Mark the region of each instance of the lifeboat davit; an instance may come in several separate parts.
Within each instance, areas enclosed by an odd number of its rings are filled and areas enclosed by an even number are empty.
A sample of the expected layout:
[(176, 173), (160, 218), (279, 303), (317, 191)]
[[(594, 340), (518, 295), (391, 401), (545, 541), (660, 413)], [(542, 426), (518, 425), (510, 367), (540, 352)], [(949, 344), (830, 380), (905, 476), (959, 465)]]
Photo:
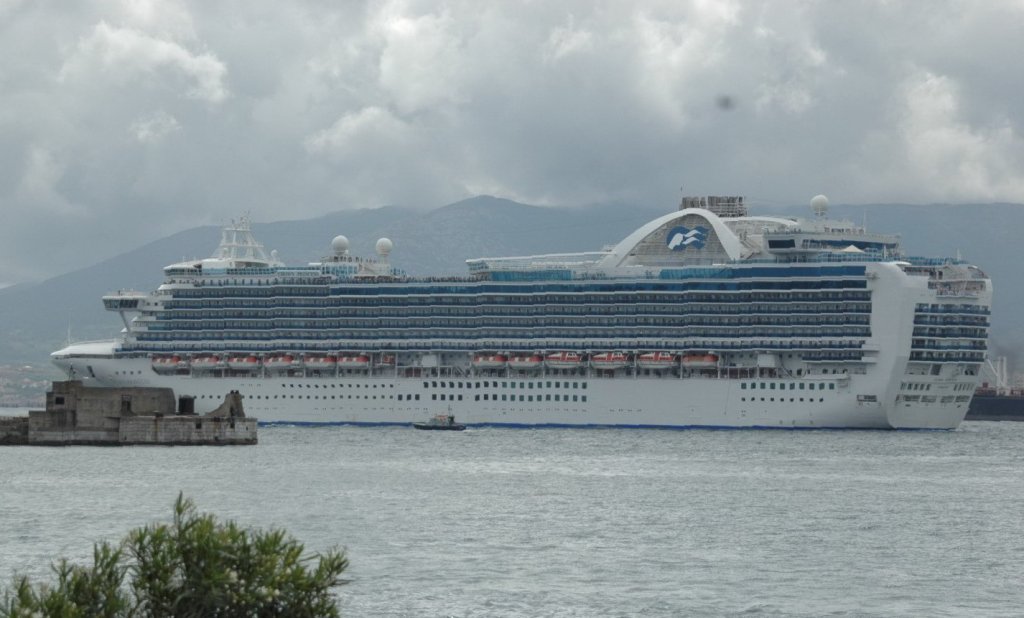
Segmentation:
[(684, 367), (695, 368), (713, 368), (717, 366), (718, 362), (718, 356), (713, 354), (687, 354), (683, 356), (682, 363)]
[(152, 359), (152, 368), (158, 373), (174, 373), (178, 368), (187, 367), (187, 363), (184, 362), (180, 356), (174, 355), (170, 356), (157, 356)]
[(337, 365), (337, 357), (330, 355), (310, 355), (305, 358), (305, 365), (307, 369), (322, 371), (333, 371)]
[(472, 367), (479, 369), (493, 369), (504, 368), (508, 361), (506, 356), (499, 354), (487, 355), (489, 354), (478, 354), (473, 357), (472, 362)]
[(370, 359), (368, 355), (362, 354), (357, 355), (343, 356), (339, 356), (337, 360), (337, 367), (345, 369), (367, 369), (370, 365)]
[(556, 369), (572, 369), (580, 367), (583, 363), (583, 359), (581, 355), (575, 352), (556, 352), (547, 355), (544, 360), (548, 367)]
[(287, 355), (278, 355), (269, 357), (265, 362), (264, 365), (269, 371), (284, 371), (292, 368), (295, 360), (294, 356), (285, 354)]
[(618, 369), (629, 365), (629, 358), (627, 354), (620, 352), (604, 352), (594, 354), (589, 358), (592, 366), (597, 369), (610, 370)]
[(210, 371), (223, 368), (224, 364), (221, 358), (216, 355), (208, 355), (194, 358), (191, 365), (194, 370), (201, 371)]
[(542, 357), (539, 355), (517, 355), (511, 357), (508, 361), (508, 365), (511, 369), (520, 370), (534, 369), (540, 367), (543, 361)]
[(648, 352), (640, 354), (637, 358), (637, 364), (640, 368), (647, 369), (668, 369), (676, 366), (677, 359), (676, 355), (668, 352)]
[(254, 355), (247, 355), (245, 356), (237, 356), (229, 358), (227, 362), (227, 365), (230, 369), (238, 371), (254, 371), (260, 368), (260, 359)]

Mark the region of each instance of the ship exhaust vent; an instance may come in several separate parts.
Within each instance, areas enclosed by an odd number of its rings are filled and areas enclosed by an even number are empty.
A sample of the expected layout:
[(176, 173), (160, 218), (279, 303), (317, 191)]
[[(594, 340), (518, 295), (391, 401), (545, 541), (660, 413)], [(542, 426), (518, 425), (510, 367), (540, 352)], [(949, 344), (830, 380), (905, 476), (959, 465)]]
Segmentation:
[(699, 208), (708, 210), (720, 217), (744, 217), (748, 215), (743, 196), (687, 196), (682, 198), (679, 208), (681, 210), (688, 208)]

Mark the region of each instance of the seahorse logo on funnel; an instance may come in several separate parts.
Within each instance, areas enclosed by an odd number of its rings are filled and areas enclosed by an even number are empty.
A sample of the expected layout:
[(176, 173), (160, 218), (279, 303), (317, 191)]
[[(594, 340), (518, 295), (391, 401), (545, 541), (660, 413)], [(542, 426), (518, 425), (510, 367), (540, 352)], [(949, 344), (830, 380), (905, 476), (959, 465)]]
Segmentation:
[(697, 249), (702, 249), (706, 243), (709, 230), (703, 226), (698, 226), (692, 229), (684, 226), (677, 226), (669, 231), (666, 242), (669, 249), (675, 251), (684, 250), (691, 246)]

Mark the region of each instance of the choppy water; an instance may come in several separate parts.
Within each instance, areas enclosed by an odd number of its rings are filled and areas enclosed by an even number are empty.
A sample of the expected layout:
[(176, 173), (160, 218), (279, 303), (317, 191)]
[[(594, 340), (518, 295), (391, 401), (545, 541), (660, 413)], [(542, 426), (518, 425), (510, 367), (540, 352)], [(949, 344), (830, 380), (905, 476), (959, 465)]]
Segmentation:
[(257, 527), (283, 526), (314, 550), (340, 545), (348, 549), (351, 583), (339, 592), (347, 616), (536, 616), (839, 615), (1020, 616), (1024, 602), (1024, 424), (974, 422), (955, 432), (542, 430), (477, 429), (459, 433), (418, 432), (403, 428), (262, 428), (258, 447), (214, 448), (0, 448), (0, 582), (16, 572), (45, 576), (50, 559), (59, 555), (86, 560), (94, 540), (120, 538), (129, 528), (167, 518), (179, 489), (196, 499), (201, 509)]

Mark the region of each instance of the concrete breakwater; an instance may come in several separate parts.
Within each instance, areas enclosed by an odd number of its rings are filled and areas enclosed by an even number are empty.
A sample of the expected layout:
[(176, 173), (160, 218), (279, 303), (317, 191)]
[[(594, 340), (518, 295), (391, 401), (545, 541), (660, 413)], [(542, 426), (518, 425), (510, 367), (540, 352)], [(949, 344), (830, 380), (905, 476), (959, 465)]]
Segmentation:
[(257, 420), (245, 416), (241, 396), (237, 391), (228, 392), (222, 405), (205, 415), (194, 415), (191, 397), (183, 397), (176, 402), (173, 390), (164, 388), (109, 388), (86, 387), (79, 381), (54, 382), (46, 397), (46, 410), (30, 411), (27, 417), (0, 417), (0, 444), (54, 446), (79, 445), (248, 445), (257, 443)]

